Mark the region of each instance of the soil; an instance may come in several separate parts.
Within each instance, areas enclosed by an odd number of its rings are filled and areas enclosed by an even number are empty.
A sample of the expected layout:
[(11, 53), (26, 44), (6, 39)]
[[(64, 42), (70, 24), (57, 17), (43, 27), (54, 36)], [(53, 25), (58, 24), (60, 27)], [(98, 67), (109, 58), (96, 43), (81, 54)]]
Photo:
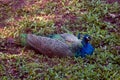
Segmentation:
[(2, 52), (8, 54), (19, 54), (20, 53), (20, 49), (23, 47), (15, 43), (14, 39), (12, 38), (6, 38), (4, 39), (0, 39), (0, 52)]
[[(0, 15), (2, 15), (2, 17), (0, 17), (0, 28), (11, 25), (7, 23), (6, 24), (6, 20), (10, 18), (11, 16), (15, 18), (17, 21), (19, 17), (20, 19), (20, 15), (15, 15), (15, 12), (20, 9), (26, 5), (30, 5), (35, 3), (35, 1), (32, 1), (32, 0), (28, 2), (26, 1), (28, 0), (0, 0)], [(67, 14), (63, 15), (64, 18), (68, 17), (66, 18), (70, 19), (75, 18), (73, 14), (73, 16), (70, 15), (72, 14)], [(111, 4), (115, 2), (116, 2), (120, 3), (120, 0), (105, 0), (106, 2)], [(60, 26), (61, 25), (63, 24), (63, 20), (61, 23), (57, 22), (56, 21), (56, 25)], [(47, 2), (47, 0), (43, 0), (44, 5), (40, 5), (44, 7), (46, 2)], [(9, 7), (9, 8), (7, 11), (5, 7)], [(69, 17), (68, 18), (69, 15), (71, 16)], [(64, 17), (65, 15), (66, 17)]]
[(106, 0), (107, 3), (112, 3), (116, 2), (120, 3), (120, 0)]

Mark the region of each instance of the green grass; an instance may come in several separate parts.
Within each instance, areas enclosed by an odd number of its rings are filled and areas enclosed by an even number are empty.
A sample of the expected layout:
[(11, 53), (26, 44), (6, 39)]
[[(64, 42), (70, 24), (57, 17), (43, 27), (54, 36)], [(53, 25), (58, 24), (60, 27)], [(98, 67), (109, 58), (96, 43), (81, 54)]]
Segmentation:
[[(47, 56), (39, 55), (41, 54), (36, 54), (33, 50), (29, 49), (27, 49), (24, 47), (18, 47), (18, 50), (19, 54), (14, 54), (14, 50), (12, 53), (9, 53), (9, 49), (13, 48), (12, 47), (7, 49), (6, 47), (2, 47), (6, 50), (8, 50), (8, 52), (0, 52), (0, 80), (22, 80), (20, 79), (27, 80), (120, 80), (120, 50), (115, 47), (119, 47), (120, 43), (119, 32), (120, 31), (119, 27), (120, 26), (116, 24), (120, 21), (119, 19), (111, 19), (115, 21), (115, 23), (106, 22), (104, 19), (106, 17), (112, 17), (108, 14), (118, 14), (120, 11), (120, 4), (116, 3), (111, 4), (107, 4), (98, 0), (83, 0), (79, 2), (79, 0), (71, 0), (67, 2), (65, 1), (67, 0), (62, 0), (61, 2), (57, 1), (51, 1), (47, 0), (46, 4), (41, 4), (41, 0), (36, 0), (36, 3), (32, 4), (28, 6), (25, 6), (20, 9), (18, 9), (14, 12), (11, 11), (11, 9), (10, 5), (4, 4), (0, 7), (5, 9), (8, 13), (6, 13), (9, 17), (3, 22), (11, 24), (3, 28), (0, 28), (0, 39), (1, 37), (0, 43), (1, 43), (0, 47), (5, 46), (6, 46), (5, 42), (6, 38), (10, 38), (10, 37), (14, 38), (17, 43), (17, 38), (20, 33), (31, 33), (39, 35), (45, 35), (55, 33), (63, 33), (68, 32), (76, 34), (79, 32), (83, 34), (88, 34), (92, 36), (92, 40), (91, 42), (95, 48), (95, 52), (92, 56), (88, 56), (84, 59), (79, 57), (79, 58), (72, 57), (62, 58), (48, 58)], [(13, 17), (15, 16), (19, 16), (22, 18), (18, 21)]]

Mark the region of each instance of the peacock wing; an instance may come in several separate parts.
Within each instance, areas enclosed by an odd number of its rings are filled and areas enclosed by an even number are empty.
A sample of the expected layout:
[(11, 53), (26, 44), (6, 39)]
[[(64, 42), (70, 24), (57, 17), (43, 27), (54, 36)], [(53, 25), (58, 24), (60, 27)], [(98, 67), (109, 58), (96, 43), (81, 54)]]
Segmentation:
[(65, 42), (65, 39), (59, 34), (53, 34), (46, 37), (48, 37), (54, 39), (61, 40), (59, 41)]
[(75, 42), (79, 40), (77, 37), (72, 34), (64, 33), (62, 34), (60, 34), (62, 38), (66, 40), (67, 41), (71, 42)]
[(55, 39), (52, 39), (47, 37), (37, 36), (32, 34), (28, 34), (27, 37), (27, 44), (28, 44), (35, 49), (36, 49), (41, 53), (43, 54), (51, 57), (56, 56), (62, 57), (69, 56), (74, 56), (74, 53), (71, 52), (70, 47), (63, 42), (59, 40)]

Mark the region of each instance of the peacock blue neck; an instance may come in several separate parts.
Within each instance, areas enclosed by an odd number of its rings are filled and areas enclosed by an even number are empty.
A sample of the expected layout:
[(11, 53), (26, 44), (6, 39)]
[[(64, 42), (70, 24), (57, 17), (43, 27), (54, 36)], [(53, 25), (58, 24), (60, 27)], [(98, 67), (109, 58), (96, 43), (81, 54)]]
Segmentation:
[(77, 57), (81, 56), (82, 57), (86, 57), (86, 55), (92, 55), (94, 51), (94, 50), (93, 46), (89, 43), (90, 37), (91, 36), (85, 35), (82, 40), (81, 42), (82, 46), (81, 46), (76, 50), (75, 55)]
[(84, 39), (81, 41), (82, 45), (82, 46), (86, 47), (89, 42)]

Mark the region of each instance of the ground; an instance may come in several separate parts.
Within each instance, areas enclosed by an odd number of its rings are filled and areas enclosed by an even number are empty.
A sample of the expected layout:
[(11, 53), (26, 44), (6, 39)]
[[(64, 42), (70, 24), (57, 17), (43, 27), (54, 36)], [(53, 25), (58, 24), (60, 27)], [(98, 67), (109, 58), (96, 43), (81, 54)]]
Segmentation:
[[(71, 80), (86, 79), (84, 80), (93, 79), (108, 79), (119, 80), (120, 78), (120, 42), (120, 37), (119, 39), (120, 31), (120, 1), (118, 0), (95, 0), (97, 1), (91, 0), (61, 0), (63, 1), (57, 0), (1, 0), (0, 3), (0, 64), (0, 72), (1, 80), (6, 80), (10, 79), (17, 80), (23, 79), (34, 80), (47, 80), (51, 79), (56, 80), (56, 79), (60, 80), (61, 79), (66, 80), (70, 79)], [(94, 55), (88, 57), (84, 59), (79, 57), (79, 58), (71, 57), (73, 58), (67, 57), (69, 58), (51, 58), (42, 55), (29, 48), (24, 47), (20, 45), (19, 40), (18, 38), (20, 33), (32, 33), (38, 35), (45, 35), (55, 33), (64, 33), (66, 32), (70, 32), (76, 35), (79, 32), (83, 34), (88, 34), (92, 36), (92, 40), (91, 42), (95, 48), (95, 50)]]

